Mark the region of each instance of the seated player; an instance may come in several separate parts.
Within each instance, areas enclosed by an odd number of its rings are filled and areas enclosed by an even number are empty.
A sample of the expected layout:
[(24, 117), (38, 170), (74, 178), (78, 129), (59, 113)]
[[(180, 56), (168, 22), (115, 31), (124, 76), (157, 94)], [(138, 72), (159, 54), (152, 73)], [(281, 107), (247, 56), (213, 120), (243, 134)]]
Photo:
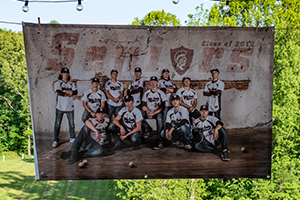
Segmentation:
[(163, 114), (164, 104), (166, 100), (166, 98), (165, 93), (158, 89), (158, 80), (156, 76), (152, 76), (150, 79), (150, 89), (144, 93), (142, 101), (142, 112), (144, 119), (143, 118), (142, 124), (144, 132), (143, 136), (144, 138), (148, 138), (152, 129), (146, 120), (147, 119), (156, 119), (157, 131), (157, 135), (158, 143), (162, 143), (163, 142), (160, 134), (162, 130), (164, 125)]
[(109, 119), (105, 117), (106, 114), (103, 108), (98, 108), (96, 112), (96, 118), (92, 118), (88, 119), (73, 143), (70, 149), (71, 151), (71, 156), (68, 161), (68, 164), (72, 164), (78, 161), (78, 153), (81, 147), (86, 150), (87, 150), (83, 155), (83, 157), (92, 157), (101, 155), (103, 152), (102, 144), (106, 138), (106, 134), (108, 130)]
[(195, 141), (196, 139), (195, 149), (201, 152), (214, 152), (219, 144), (221, 144), (222, 153), (221, 154), (221, 159), (224, 161), (228, 161), (230, 160), (229, 156), (228, 149), (227, 137), (225, 129), (223, 127), (223, 123), (217, 118), (213, 116), (208, 115), (209, 113), (208, 106), (204, 105), (203, 104), (200, 108), (200, 114), (201, 116), (194, 121), (193, 126), (193, 134)]
[(124, 99), (125, 105), (126, 106), (121, 109), (111, 125), (110, 126), (110, 130), (113, 136), (115, 143), (115, 147), (120, 147), (123, 140), (128, 137), (135, 146), (134, 149), (137, 149), (141, 143), (142, 131), (141, 133), (142, 121), (143, 117), (142, 116), (141, 111), (137, 108), (133, 106), (134, 101), (132, 96), (130, 95), (126, 95)]
[(86, 120), (92, 117), (93, 118), (97, 117), (96, 116), (96, 111), (99, 107), (100, 108), (104, 109), (105, 107), (106, 96), (105, 95), (100, 89), (99, 91), (99, 79), (95, 77), (95, 78), (92, 79), (92, 88), (84, 92), (83, 97), (80, 99), (83, 101), (83, 105), (85, 109), (82, 115), (82, 121), (85, 123)]
[(134, 71), (135, 71), (135, 75), (136, 79), (132, 81), (131, 82), (128, 87), (127, 94), (133, 96), (134, 100), (134, 106), (141, 110), (142, 110), (142, 105), (141, 100), (143, 92), (144, 85), (144, 81), (141, 77), (142, 72), (140, 67), (136, 67)]
[(171, 102), (173, 106), (174, 107), (170, 109), (167, 114), (166, 121), (166, 125), (165, 129), (161, 133), (162, 137), (166, 138), (173, 143), (173, 146), (177, 146), (179, 142), (180, 138), (184, 139), (183, 140), (183, 143), (185, 147), (185, 150), (189, 151), (193, 150), (191, 145), (192, 143), (190, 139), (191, 134), (191, 130), (189, 124), (189, 114), (187, 110), (187, 109), (182, 106), (180, 106), (180, 97), (176, 94), (171, 97)]
[(185, 77), (182, 79), (183, 85), (183, 87), (178, 90), (176, 94), (179, 96), (180, 96), (180, 105), (184, 106), (189, 111), (190, 121), (191, 123), (192, 117), (195, 119), (199, 117), (200, 117), (200, 115), (199, 111), (195, 108), (197, 105), (197, 96), (196, 92), (192, 89), (190, 87), (191, 80), (189, 77)]

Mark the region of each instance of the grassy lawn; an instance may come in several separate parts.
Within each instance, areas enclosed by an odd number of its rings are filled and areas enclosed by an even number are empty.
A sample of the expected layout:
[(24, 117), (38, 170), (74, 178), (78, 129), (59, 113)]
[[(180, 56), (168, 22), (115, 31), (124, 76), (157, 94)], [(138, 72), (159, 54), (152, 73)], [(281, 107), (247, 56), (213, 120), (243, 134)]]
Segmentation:
[[(6, 152), (0, 155), (0, 200), (15, 199), (107, 199), (109, 200), (120, 199), (116, 197), (117, 189), (112, 180), (93, 180), (71, 181), (35, 181), (34, 159), (25, 157), (25, 159), (11, 152)], [(3, 161), (3, 155), (5, 155), (5, 161)]]

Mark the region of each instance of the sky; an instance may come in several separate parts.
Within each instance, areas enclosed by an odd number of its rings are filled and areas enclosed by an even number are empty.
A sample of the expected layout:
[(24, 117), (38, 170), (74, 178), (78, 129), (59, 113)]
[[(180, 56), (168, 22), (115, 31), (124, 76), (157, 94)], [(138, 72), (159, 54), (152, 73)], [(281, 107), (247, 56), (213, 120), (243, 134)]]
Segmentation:
[[(29, 12), (25, 13), (21, 10), (24, 3), (17, 0), (1, 0), (2, 6), (0, 14), (0, 28), (15, 31), (15, 32), (22, 31), (22, 25), (8, 24), (2, 22), (8, 22), (21, 23), (22, 21), (36, 23), (38, 22), (38, 17), (40, 17), (41, 23), (50, 23), (50, 21), (55, 20), (62, 24), (99, 24), (126, 25), (131, 24), (135, 17), (142, 18), (148, 13), (152, 11), (156, 11), (164, 9), (165, 11), (175, 15), (180, 19), (181, 25), (184, 25), (188, 14), (196, 14), (196, 6), (197, 6), (203, 3), (205, 9), (209, 9), (213, 4), (218, 2), (203, 0), (182, 0), (176, 5), (172, 3), (172, 0), (95, 0), (82, 0), (82, 4), (84, 8), (81, 12), (77, 11), (76, 8), (77, 2), (65, 3), (48, 3), (30, 2), (31, 1), (38, 1), (36, 0), (29, 0), (29, 8)], [(47, 0), (38, 0), (42, 2)], [(55, 2), (59, 0), (51, 0)]]

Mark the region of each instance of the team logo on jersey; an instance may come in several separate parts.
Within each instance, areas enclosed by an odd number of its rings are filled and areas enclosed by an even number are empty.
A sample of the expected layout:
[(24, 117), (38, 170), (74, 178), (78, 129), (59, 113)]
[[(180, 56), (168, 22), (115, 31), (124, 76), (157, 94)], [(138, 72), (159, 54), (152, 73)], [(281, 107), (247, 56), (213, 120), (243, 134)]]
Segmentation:
[(159, 101), (159, 97), (150, 97), (149, 96), (148, 101), (152, 103), (153, 102), (158, 102)]
[(191, 49), (186, 48), (183, 46), (180, 47), (175, 49), (171, 49), (170, 53), (172, 65), (178, 74), (181, 75), (185, 73), (190, 66), (192, 62), (193, 56), (193, 52), (195, 52)]
[(131, 116), (126, 114), (123, 119), (125, 120), (123, 121), (127, 124), (130, 124), (135, 123), (135, 118), (129, 117)]
[(186, 100), (190, 100), (194, 99), (194, 95), (186, 95), (182, 97), (184, 98), (182, 99)]
[(110, 86), (110, 90), (120, 90), (121, 88), (121, 86), (119, 85), (115, 86)]

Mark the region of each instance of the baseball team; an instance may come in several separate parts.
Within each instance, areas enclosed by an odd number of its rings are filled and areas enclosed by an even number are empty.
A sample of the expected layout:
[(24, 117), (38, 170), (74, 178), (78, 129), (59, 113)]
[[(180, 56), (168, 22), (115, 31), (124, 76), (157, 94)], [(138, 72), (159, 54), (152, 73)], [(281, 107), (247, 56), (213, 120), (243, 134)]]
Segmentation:
[[(157, 145), (153, 146), (153, 150), (158, 150), (164, 147), (166, 140), (170, 141), (173, 147), (177, 147), (182, 140), (186, 151), (213, 152), (220, 151), (220, 156), (223, 161), (230, 161), (226, 133), (221, 120), (221, 99), (224, 88), (224, 84), (219, 78), (219, 69), (211, 69), (212, 80), (207, 83), (202, 94), (207, 97), (207, 103), (200, 106), (199, 110), (196, 108), (197, 104), (197, 93), (190, 87), (191, 81), (191, 77), (184, 77), (182, 80), (183, 87), (179, 89), (170, 78), (168, 69), (163, 69), (159, 80), (155, 75), (150, 78), (150, 89), (144, 92), (144, 79), (141, 78), (142, 72), (141, 68), (136, 67), (134, 71), (135, 76), (135, 80), (131, 81), (128, 87), (126, 96), (124, 96), (124, 86), (118, 79), (118, 71), (114, 69), (111, 72), (111, 79), (106, 82), (103, 91), (99, 90), (100, 82), (96, 77), (92, 79), (91, 89), (85, 91), (81, 99), (83, 103), (84, 111), (81, 118), (85, 124), (79, 133), (76, 138), (74, 127), (74, 107), (73, 96), (78, 94), (76, 84), (70, 81), (70, 73), (68, 68), (62, 68), (58, 79), (53, 86), (57, 96), (56, 113), (55, 118), (53, 147), (59, 146), (59, 139), (60, 127), (63, 115), (66, 113), (68, 120), (71, 146), (70, 151), (69, 164), (75, 163), (78, 159), (78, 154), (81, 148), (85, 149), (83, 157), (100, 156), (103, 152), (102, 146), (105, 141), (112, 142), (112, 136), (114, 143), (114, 149), (118, 149), (122, 148), (122, 141), (128, 138), (133, 144), (135, 149), (139, 149), (143, 137), (146, 141), (153, 132), (146, 119), (156, 119)], [(216, 148), (220, 145), (221, 149)], [(114, 114), (115, 118), (111, 118)], [(124, 101), (125, 106), (122, 106)]]

